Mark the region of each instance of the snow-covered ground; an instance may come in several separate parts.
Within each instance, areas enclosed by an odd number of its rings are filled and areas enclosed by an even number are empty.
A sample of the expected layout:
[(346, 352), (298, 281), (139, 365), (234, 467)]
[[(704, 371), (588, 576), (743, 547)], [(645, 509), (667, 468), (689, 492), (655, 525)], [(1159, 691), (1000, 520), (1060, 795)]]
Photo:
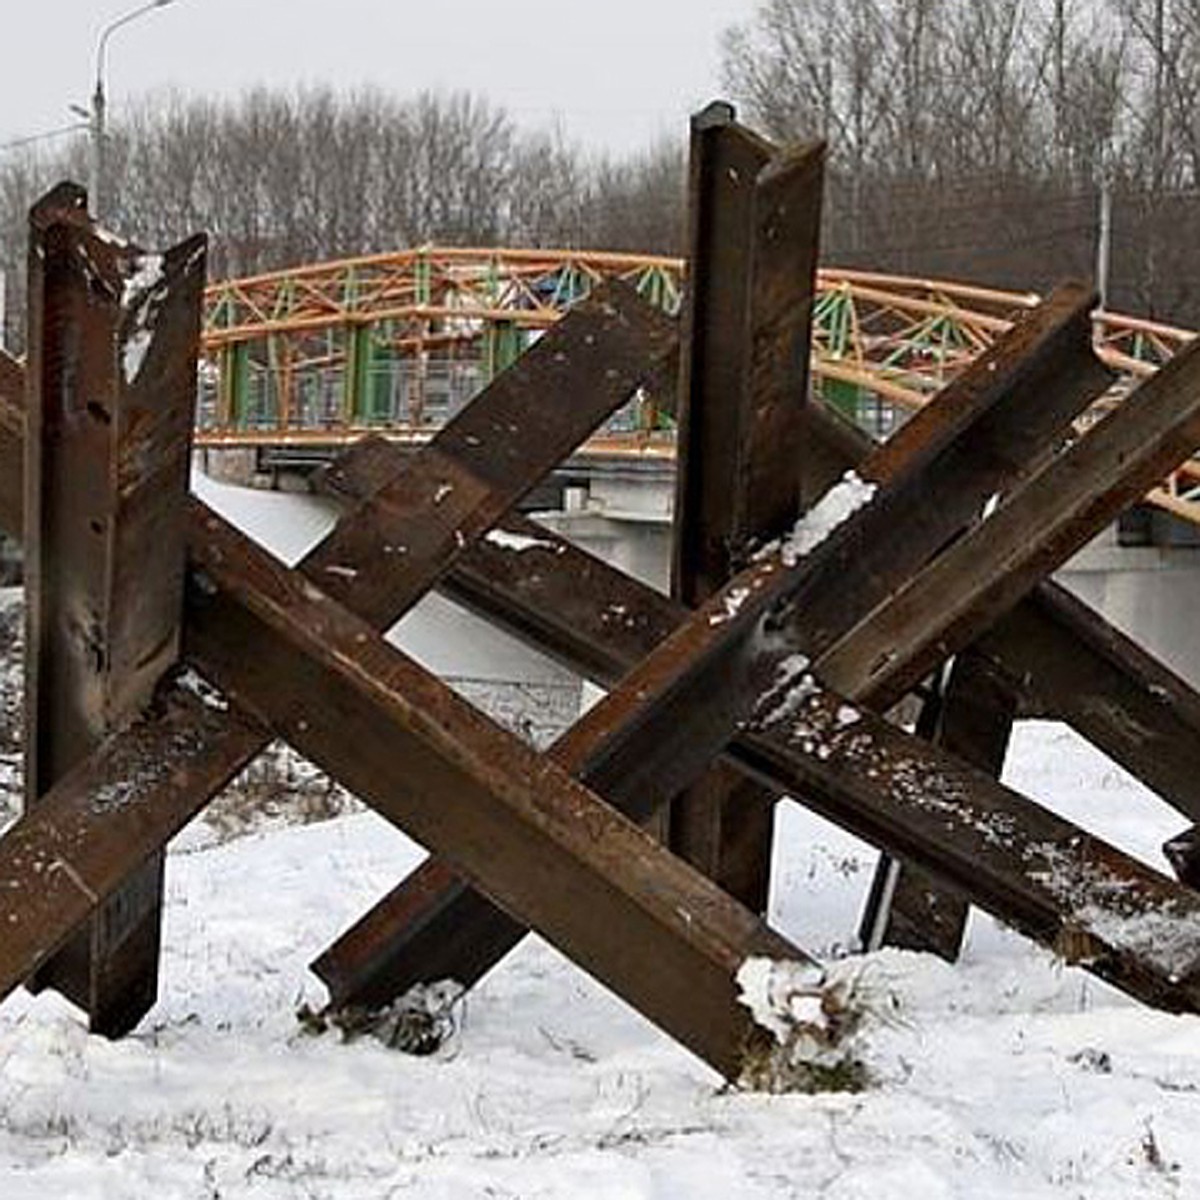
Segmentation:
[[(323, 990), (305, 968), (310, 958), (418, 859), (418, 849), (372, 814), (357, 814), (314, 826), (269, 831), (217, 847), (189, 830), (171, 853), (162, 1000), (137, 1035), (117, 1045), (90, 1039), (76, 1014), (54, 995), (14, 995), (0, 1009), (0, 1198), (169, 1198), (590, 1197), (598, 1200), (828, 1197), (832, 1200), (1188, 1197), (1200, 1194), (1200, 1020), (1151, 1013), (982, 918), (974, 921), (968, 956), (955, 968), (924, 956), (885, 951), (854, 963), (880, 1017), (867, 1034), (867, 1053), (877, 1081), (858, 1095), (766, 1097), (736, 1093), (541, 942), (531, 940), (470, 997), (452, 1039), (432, 1058), (412, 1058), (372, 1041), (305, 1034), (294, 1016), (300, 1003), (322, 1004)], [(808, 947), (835, 954), (850, 939), (872, 862), (869, 851), (789, 804), (783, 812), (773, 917), (780, 927)], [(1070, 813), (1090, 812), (1099, 825), (1147, 854), (1180, 823), (1061, 727), (1037, 724), (1020, 728), (1010, 778)]]
[[(875, 857), (866, 847), (793, 805), (782, 805), (771, 920), (797, 942), (853, 973), (874, 1014), (863, 1036), (872, 1085), (855, 1095), (762, 1096), (735, 1092), (538, 939), (528, 941), (470, 996), (447, 1043), (432, 1057), (410, 1057), (366, 1037), (352, 1042), (305, 1032), (296, 1010), (325, 1002), (308, 961), (419, 859), (420, 850), (372, 813), (355, 813), (306, 827), (271, 827), (224, 844), (197, 823), (171, 848), (161, 1001), (135, 1035), (115, 1045), (88, 1037), (77, 1013), (53, 994), (16, 994), (0, 1005), (0, 1200), (176, 1200), (341, 1198), (671, 1200), (893, 1200), (1119, 1200), (1200, 1195), (1200, 1020), (1149, 1011), (976, 914), (964, 960), (952, 967), (925, 956), (893, 952), (847, 958)], [(1161, 867), (1158, 846), (1183, 823), (1064, 728), (1032, 722), (1017, 729), (1007, 780)], [(289, 557), (297, 557), (328, 523), (325, 509), (268, 496), (248, 504), (210, 488), (206, 497), (254, 509), (234, 514)]]

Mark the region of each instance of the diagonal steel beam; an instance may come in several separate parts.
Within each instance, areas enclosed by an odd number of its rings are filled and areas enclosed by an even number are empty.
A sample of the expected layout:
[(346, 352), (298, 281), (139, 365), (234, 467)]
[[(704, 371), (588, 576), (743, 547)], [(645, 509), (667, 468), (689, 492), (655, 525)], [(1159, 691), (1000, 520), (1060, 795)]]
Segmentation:
[(638, 389), (669, 369), (678, 347), (675, 323), (644, 302), (627, 285), (608, 283), (568, 314), (569, 327), (557, 338), (557, 325), (440, 432), (427, 448), (408, 461), (395, 449), (380, 457), (374, 488), (306, 560), (302, 568), (328, 593), (374, 624), (392, 623), (423, 595), (458, 557)]
[(1200, 822), (1200, 694), (1184, 680), (1057, 583), (1044, 583), (1024, 602), (990, 628), (973, 647), (1001, 676), (1018, 697), (1023, 715), (1052, 715), (1066, 722), (1193, 822)]
[(813, 808), (865, 838), (917, 862), (936, 861), (938, 877), (1018, 929), (1145, 1002), (1173, 1011), (1196, 1011), (1200, 1003), (1200, 897), (953, 757), (927, 741), (908, 735), (867, 710), (852, 706), (809, 678), (802, 689), (773, 696), (748, 723), (738, 749), (739, 763), (777, 786), (791, 787)]
[(197, 566), (211, 584), (211, 593), (193, 606), (187, 628), (187, 657), (238, 704), (256, 712), (291, 743), (426, 846), (449, 859), (502, 906), (531, 924), (569, 956), (728, 1078), (739, 1077), (745, 1052), (763, 1036), (738, 1000), (737, 974), (747, 958), (761, 956), (808, 961), (801, 952), (573, 779), (568, 772), (502, 730), (296, 572), (290, 572), (212, 514), (195, 507), (205, 535), (193, 537)]
[(185, 686), (177, 683), (163, 686), (144, 717), (110, 738), (62, 778), (0, 838), (0, 999), (8, 995), (48, 961), (69, 936), (125, 885), (137, 868), (168, 842), (257, 752), (268, 732), (261, 724), (225, 706), (208, 705)]
[[(1023, 703), (1039, 714), (1057, 713), (1044, 705), (1051, 694), (1067, 706), (1064, 715), (1108, 754), (1160, 789), (1184, 814), (1200, 816), (1200, 697), (1079, 603), (1066, 596), (1067, 616), (1056, 605), (1062, 594), (1055, 585), (1045, 584), (977, 644), (976, 652), (1012, 682), (1024, 679)], [(530, 619), (536, 616), (535, 644), (553, 647), (566, 664), (588, 669), (604, 683), (615, 682), (688, 617), (687, 610), (524, 519), (508, 518), (503, 529), (527, 547), (519, 552), (490, 543), (479, 546), (447, 580), (445, 590), (521, 636), (531, 637)], [(484, 951), (517, 944), (523, 933), (507, 916), (470, 891), (451, 910), (460, 920), (450, 920), (435, 906), (442, 887), (453, 886), (443, 865), (430, 859), (313, 963), (336, 1003), (385, 1004), (416, 983), (450, 976), (463, 965), (471, 982), (495, 962)], [(986, 870), (1003, 869), (1000, 877), (988, 880), (991, 912), (1009, 923), (1020, 924), (1021, 860), (1003, 861), (995, 857), (980, 864)], [(907, 820), (901, 811), (859, 831), (897, 853), (911, 848), (911, 841), (898, 841), (889, 823)], [(745, 771), (751, 761), (761, 773), (763, 760), (742, 734), (732, 743), (730, 759)], [(940, 851), (922, 845), (911, 857), (929, 867), (941, 867)], [(1042, 925), (1040, 934), (1053, 945), (1070, 921)], [(848, 824), (849, 800), (843, 809), (823, 808), (837, 823)], [(1036, 683), (1038, 669), (1050, 663), (1046, 685)], [(588, 581), (584, 592), (565, 585), (574, 578)], [(1125, 656), (1132, 649), (1138, 671), (1128, 672)], [(1015, 644), (1022, 649), (1010, 658), (1000, 655)], [(781, 774), (772, 783), (783, 787), (788, 776)]]

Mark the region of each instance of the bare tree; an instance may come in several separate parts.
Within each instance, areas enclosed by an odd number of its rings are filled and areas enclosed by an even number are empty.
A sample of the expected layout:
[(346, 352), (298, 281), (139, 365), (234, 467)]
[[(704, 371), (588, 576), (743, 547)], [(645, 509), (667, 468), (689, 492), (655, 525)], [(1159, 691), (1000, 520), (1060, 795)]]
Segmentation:
[(1117, 191), (1114, 301), (1182, 321), (1200, 319), (1200, 251), (1178, 231), (1196, 223), (1200, 158), (1200, 0), (793, 0), (762, 0), (753, 18), (728, 32), (723, 43), (726, 81), (753, 121), (785, 140), (822, 134), (831, 140), (831, 179), (825, 242), (828, 254), (855, 263), (1043, 287), (1067, 272), (1087, 272), (1094, 251), (1100, 188), (1107, 183)]
[[(469, 94), (433, 94), (403, 100), (372, 89), (344, 95), (323, 87), (288, 92), (259, 89), (222, 104), (166, 92), (146, 97), (112, 127), (109, 157), (114, 197), (113, 226), (134, 229), (147, 241), (164, 245), (200, 227), (211, 232), (211, 273), (223, 277), (436, 241), (461, 244), (589, 245), (681, 253), (683, 238), (683, 144), (665, 142), (626, 159), (589, 161), (559, 134), (519, 132), (505, 111)], [(27, 211), (37, 196), (58, 178), (86, 176), (86, 146), (80, 139), (54, 153), (11, 155), (0, 161), (0, 265), (9, 280), (10, 334), (18, 332), (24, 301), (23, 282)]]

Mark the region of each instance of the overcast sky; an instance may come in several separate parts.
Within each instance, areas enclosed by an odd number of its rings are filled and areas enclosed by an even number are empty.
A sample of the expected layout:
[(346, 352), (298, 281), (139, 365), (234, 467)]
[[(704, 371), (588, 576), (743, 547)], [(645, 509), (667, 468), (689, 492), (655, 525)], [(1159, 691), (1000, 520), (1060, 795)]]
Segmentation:
[[(522, 126), (547, 126), (559, 119), (569, 138), (591, 148), (623, 152), (648, 143), (659, 133), (682, 129), (686, 114), (719, 93), (719, 34), (727, 26), (751, 16), (757, 0), (291, 0), (174, 0), (117, 31), (110, 40), (106, 81), (115, 116), (129, 96), (170, 86), (195, 94), (234, 95), (257, 83), (281, 86), (323, 82), (346, 88), (370, 82), (405, 96), (426, 88), (473, 90), (506, 107)], [(66, 105), (86, 102), (91, 92), (97, 37), (107, 23), (139, 6), (136, 0), (0, 0), (0, 142), (57, 128), (71, 119)]]

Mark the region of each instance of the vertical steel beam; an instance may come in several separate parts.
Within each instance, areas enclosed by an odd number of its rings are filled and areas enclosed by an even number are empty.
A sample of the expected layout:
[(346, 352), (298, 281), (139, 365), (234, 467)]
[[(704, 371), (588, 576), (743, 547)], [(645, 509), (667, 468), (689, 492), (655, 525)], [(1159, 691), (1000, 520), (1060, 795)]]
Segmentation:
[[(111, 732), (133, 720), (146, 705), (162, 673), (178, 656), (184, 573), (184, 516), (191, 448), (205, 255), (204, 238), (192, 239), (162, 256), (150, 256), (94, 232), (86, 218), (83, 194), (60, 188), (34, 210), (31, 221), (29, 398), (24, 501), (27, 592), (26, 799), (31, 806)], [(88, 1010), (92, 1031), (116, 1037), (134, 1027), (156, 998), (163, 859), (159, 853), (100, 909), (88, 927), (47, 964), (34, 983), (54, 987)]]
[[(690, 172), (691, 274), (681, 366), (672, 590), (676, 600), (697, 607), (744, 566), (753, 545), (781, 534), (799, 515), (801, 455), (822, 194), (824, 148), (818, 145), (784, 154), (735, 122), (732, 106), (716, 102), (692, 120)], [(775, 797), (718, 765), (703, 779), (672, 803), (669, 822), (671, 847), (757, 912), (766, 911)]]

